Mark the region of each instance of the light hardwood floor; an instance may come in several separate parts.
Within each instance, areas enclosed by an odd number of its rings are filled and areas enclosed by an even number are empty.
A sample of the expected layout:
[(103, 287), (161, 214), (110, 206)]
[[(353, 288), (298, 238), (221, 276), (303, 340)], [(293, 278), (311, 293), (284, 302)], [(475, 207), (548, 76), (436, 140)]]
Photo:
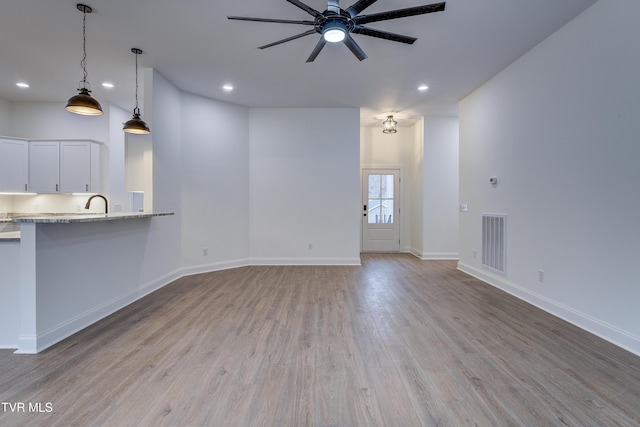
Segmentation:
[[(14, 355), (10, 350), (0, 350), (0, 402), (25, 404), (26, 412), (11, 413), (10, 407), (0, 408), (0, 426), (493, 426), (640, 426), (640, 358), (610, 344), (456, 270), (454, 261), (420, 261), (410, 255), (393, 255), (363, 255), (363, 267), (256, 266), (185, 277), (37, 355)], [(41, 403), (43, 412), (29, 412), (28, 404)]]

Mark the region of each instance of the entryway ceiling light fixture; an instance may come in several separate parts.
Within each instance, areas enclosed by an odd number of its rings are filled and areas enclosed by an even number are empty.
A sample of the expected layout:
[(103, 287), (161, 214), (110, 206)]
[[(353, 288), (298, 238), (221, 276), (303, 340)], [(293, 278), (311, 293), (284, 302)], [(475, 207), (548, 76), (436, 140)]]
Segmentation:
[(86, 16), (88, 13), (92, 13), (92, 7), (82, 4), (76, 4), (77, 9), (83, 12), (83, 57), (80, 64), (83, 70), (83, 78), (80, 82), (78, 90), (79, 93), (69, 99), (65, 107), (66, 110), (73, 113), (83, 115), (102, 115), (103, 111), (100, 103), (91, 96), (90, 84), (87, 80), (88, 74), (86, 68)]
[(136, 58), (135, 67), (135, 107), (133, 111), (133, 117), (128, 121), (124, 124), (123, 131), (128, 133), (137, 134), (149, 134), (150, 130), (149, 126), (141, 119), (140, 115), (140, 111), (138, 105), (138, 56), (144, 52), (140, 49), (136, 48), (132, 48), (131, 52), (135, 54)]
[(393, 115), (388, 115), (386, 120), (383, 123), (383, 130), (382, 132), (386, 134), (392, 134), (397, 132), (396, 126), (397, 122), (393, 119)]

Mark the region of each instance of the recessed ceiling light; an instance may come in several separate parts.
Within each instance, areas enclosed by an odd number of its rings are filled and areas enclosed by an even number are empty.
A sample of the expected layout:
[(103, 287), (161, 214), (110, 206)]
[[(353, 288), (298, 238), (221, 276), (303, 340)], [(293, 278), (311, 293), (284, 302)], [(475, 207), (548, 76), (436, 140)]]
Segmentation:
[(16, 85), (17, 87), (24, 88), (28, 88), (30, 87), (29, 84), (28, 84), (24, 82), (17, 82)]
[(423, 92), (427, 90), (428, 90), (428, 86), (426, 85), (420, 85), (418, 88), (419, 91)]
[(115, 87), (113, 83), (109, 82), (103, 82), (102, 85), (104, 88), (111, 89)]
[(234, 88), (233, 86), (229, 84), (225, 84), (222, 88), (224, 88), (222, 89), (229, 92), (233, 90)]

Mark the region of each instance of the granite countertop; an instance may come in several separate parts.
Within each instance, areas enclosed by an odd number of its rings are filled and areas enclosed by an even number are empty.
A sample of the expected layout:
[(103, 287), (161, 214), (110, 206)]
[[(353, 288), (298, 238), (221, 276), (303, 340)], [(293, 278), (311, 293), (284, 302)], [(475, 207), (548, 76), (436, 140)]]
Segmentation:
[(174, 215), (174, 212), (156, 212), (152, 213), (140, 212), (117, 212), (119, 213), (99, 214), (66, 214), (44, 215), (23, 216), (12, 218), (12, 222), (25, 223), (48, 223), (52, 224), (61, 223), (68, 223), (91, 222), (129, 219), (148, 218), (158, 216), (163, 216)]

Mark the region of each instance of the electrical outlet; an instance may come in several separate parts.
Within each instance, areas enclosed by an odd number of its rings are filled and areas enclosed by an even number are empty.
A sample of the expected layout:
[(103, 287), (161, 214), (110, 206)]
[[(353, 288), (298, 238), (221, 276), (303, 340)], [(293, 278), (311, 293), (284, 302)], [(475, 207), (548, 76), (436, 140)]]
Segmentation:
[(313, 250), (313, 243), (308, 243), (308, 250)]
[(116, 212), (121, 212), (122, 210), (122, 205), (118, 204), (114, 204), (113, 207), (113, 211)]
[(473, 258), (476, 259), (477, 259), (477, 250), (474, 250), (473, 253)]
[(538, 280), (540, 283), (544, 283), (545, 279), (545, 272), (541, 270), (539, 270), (538, 273)]
[(202, 255), (204, 256), (208, 256), (208, 248), (206, 247), (202, 249)]

